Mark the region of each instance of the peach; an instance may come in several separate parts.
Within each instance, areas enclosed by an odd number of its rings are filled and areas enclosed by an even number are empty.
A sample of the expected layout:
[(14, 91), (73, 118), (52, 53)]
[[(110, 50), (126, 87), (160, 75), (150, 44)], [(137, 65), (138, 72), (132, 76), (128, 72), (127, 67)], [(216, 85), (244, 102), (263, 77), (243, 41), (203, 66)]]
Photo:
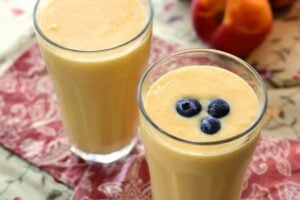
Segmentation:
[(239, 56), (243, 56), (247, 55), (257, 47), (264, 39), (270, 30), (272, 25), (273, 18), (271, 8), (268, 0), (193, 0), (192, 5), (192, 19), (194, 27), (198, 36), (215, 48), (232, 53)]

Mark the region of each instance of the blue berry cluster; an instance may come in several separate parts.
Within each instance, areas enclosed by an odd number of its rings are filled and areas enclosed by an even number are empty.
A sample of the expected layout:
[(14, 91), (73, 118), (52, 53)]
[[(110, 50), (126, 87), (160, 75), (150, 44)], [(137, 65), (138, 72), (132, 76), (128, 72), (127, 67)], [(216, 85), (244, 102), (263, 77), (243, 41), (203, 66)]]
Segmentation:
[[(209, 115), (201, 120), (200, 124), (200, 128), (204, 133), (209, 134), (214, 134), (220, 130), (221, 128), (221, 123), (219, 119), (225, 116), (229, 113), (230, 109), (229, 104), (225, 101), (222, 99), (217, 98), (219, 99), (214, 99), (210, 101), (207, 108), (207, 112)], [(181, 116), (186, 117), (192, 117), (197, 115), (201, 112), (202, 108), (201, 104), (197, 99), (193, 98), (183, 98), (179, 100), (178, 100), (176, 104), (176, 110)]]

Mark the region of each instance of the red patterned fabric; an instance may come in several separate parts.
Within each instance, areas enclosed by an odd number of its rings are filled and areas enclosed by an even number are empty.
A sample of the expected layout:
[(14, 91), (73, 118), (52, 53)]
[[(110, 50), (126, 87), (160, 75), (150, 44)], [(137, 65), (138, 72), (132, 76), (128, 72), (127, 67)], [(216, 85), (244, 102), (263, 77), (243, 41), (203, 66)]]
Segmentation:
[[(21, 56), (9, 70), (0, 77), (0, 144), (22, 157), (52, 174), (57, 180), (75, 188), (73, 199), (78, 200), (135, 200), (151, 200), (151, 194), (148, 170), (144, 155), (143, 146), (139, 143), (131, 154), (125, 158), (113, 164), (99, 165), (89, 165), (74, 155), (69, 150), (69, 145), (58, 113), (56, 97), (37, 46), (35, 43), (26, 53)], [(248, 171), (244, 185), (243, 200), (300, 200), (300, 142), (283, 139), (273, 139), (261, 138)], [(178, 49), (178, 45), (169, 44), (158, 38), (153, 39), (151, 62), (164, 55)]]
[[(245, 179), (242, 200), (300, 200), (300, 142), (296, 141), (289, 141), (285, 139), (272, 139), (262, 138), (259, 142)], [(113, 165), (106, 166), (92, 165), (87, 169), (74, 195), (74, 199), (87, 200), (97, 199), (106, 200), (151, 200), (151, 195), (148, 170), (146, 162), (144, 158), (142, 146), (139, 146), (139, 153), (131, 156), (127, 159)]]

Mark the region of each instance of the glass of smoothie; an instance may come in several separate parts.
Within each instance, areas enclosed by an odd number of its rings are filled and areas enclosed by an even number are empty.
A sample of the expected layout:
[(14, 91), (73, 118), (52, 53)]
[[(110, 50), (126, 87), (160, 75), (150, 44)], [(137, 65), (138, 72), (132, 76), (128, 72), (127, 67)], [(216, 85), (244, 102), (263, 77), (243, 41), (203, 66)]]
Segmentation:
[(136, 96), (138, 81), (148, 62), (152, 30), (153, 7), (150, 0), (62, 0), (38, 0), (34, 10), (34, 25), (39, 45), (57, 96), (64, 125), (74, 153), (86, 160), (103, 163), (109, 163), (117, 160), (128, 154), (136, 143), (135, 136), (138, 118), (138, 112)]
[(149, 68), (144, 74), (140, 82), (138, 90), (138, 98), (142, 139), (150, 172), (153, 200), (218, 200), (222, 199), (231, 200), (236, 200), (240, 199), (245, 174), (258, 140), (262, 124), (261, 122), (266, 109), (267, 101), (266, 89), (262, 80), (255, 70), (249, 64), (234, 56), (217, 50), (193, 49), (174, 53), (161, 59)]

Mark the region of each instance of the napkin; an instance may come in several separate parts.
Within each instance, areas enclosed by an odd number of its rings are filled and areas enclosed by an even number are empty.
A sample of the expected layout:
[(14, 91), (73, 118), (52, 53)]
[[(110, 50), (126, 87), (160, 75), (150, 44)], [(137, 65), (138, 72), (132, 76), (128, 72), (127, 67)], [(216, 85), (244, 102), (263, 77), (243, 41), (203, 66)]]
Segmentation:
[(9, 67), (13, 62), (21, 53), (27, 49), (28, 43), (32, 40), (34, 36), (34, 32), (32, 26), (32, 18), (33, 8), (36, 0), (2, 0), (0, 3), (0, 28), (1, 26), (0, 35), (0, 73)]

